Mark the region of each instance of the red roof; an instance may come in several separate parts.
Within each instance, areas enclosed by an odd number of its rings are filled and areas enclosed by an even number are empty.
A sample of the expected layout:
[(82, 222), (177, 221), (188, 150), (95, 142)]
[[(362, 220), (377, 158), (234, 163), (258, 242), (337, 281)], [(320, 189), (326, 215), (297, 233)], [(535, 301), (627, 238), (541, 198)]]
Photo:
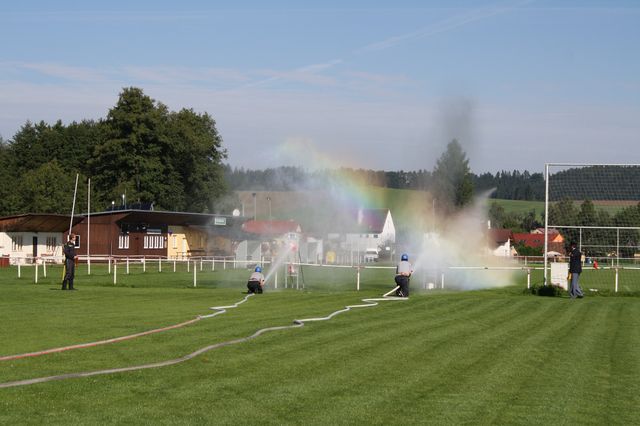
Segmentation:
[(520, 233), (513, 233), (513, 240), (515, 244), (523, 244), (526, 246), (535, 248), (544, 246), (544, 234)]
[(301, 228), (299, 224), (292, 220), (285, 221), (281, 220), (251, 220), (246, 222), (242, 225), (242, 229), (246, 232), (266, 236), (277, 236), (292, 232), (299, 233), (301, 232)]
[(511, 229), (489, 229), (488, 232), (488, 238), (495, 243), (502, 244), (508, 241), (511, 237)]
[[(559, 234), (559, 230), (555, 228), (549, 228), (548, 231), (550, 238), (552, 235), (556, 235)], [(545, 228), (541, 227), (542, 228), (537, 228), (530, 233), (540, 234), (544, 234)]]

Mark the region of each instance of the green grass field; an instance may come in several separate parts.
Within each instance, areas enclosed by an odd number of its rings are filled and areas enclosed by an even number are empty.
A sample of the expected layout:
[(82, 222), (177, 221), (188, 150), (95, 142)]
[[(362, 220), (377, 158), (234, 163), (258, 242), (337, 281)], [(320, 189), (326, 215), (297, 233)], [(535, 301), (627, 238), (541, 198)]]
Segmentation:
[[(580, 301), (524, 295), (522, 274), (514, 286), (501, 289), (461, 292), (414, 292), (408, 301), (386, 303), (341, 314), (330, 321), (311, 323), (302, 328), (270, 332), (251, 341), (215, 350), (174, 366), (0, 389), (0, 424), (464, 424), (638, 424), (640, 420), (640, 305), (637, 297), (588, 297)], [(82, 265), (76, 277), (78, 292), (57, 291), (61, 269), (53, 268), (34, 285), (32, 271), (23, 267), (23, 277), (17, 280), (15, 267), (0, 270), (0, 356), (29, 352), (126, 335), (182, 322), (211, 312), (208, 307), (236, 302), (242, 299), (247, 270), (203, 271), (198, 277), (198, 288), (192, 288), (192, 275), (185, 270), (122, 274), (116, 287), (104, 268), (95, 266), (90, 278)], [(245, 337), (264, 327), (290, 325), (293, 319), (325, 315), (391, 288), (387, 270), (364, 271), (361, 292), (353, 291), (353, 271), (347, 269), (336, 275), (319, 270), (306, 273), (307, 290), (269, 291), (224, 314), (185, 327), (119, 343), (0, 363), (0, 383), (30, 378), (137, 365), (180, 357), (210, 344)]]
[(524, 214), (528, 213), (533, 209), (536, 213), (536, 218), (544, 214), (544, 202), (542, 201), (511, 200), (499, 199), (488, 199), (487, 202), (488, 208), (492, 202), (495, 202), (504, 208), (506, 213), (511, 213)]

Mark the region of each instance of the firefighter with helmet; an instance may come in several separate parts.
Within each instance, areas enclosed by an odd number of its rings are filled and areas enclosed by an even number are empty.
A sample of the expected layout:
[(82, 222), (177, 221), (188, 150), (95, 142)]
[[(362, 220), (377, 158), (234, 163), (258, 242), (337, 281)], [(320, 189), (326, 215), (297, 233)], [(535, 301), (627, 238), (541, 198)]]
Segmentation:
[(398, 287), (396, 291), (396, 296), (401, 297), (409, 297), (409, 287), (410, 277), (413, 272), (413, 268), (410, 262), (407, 254), (402, 254), (401, 260), (397, 265), (396, 269), (395, 282)]

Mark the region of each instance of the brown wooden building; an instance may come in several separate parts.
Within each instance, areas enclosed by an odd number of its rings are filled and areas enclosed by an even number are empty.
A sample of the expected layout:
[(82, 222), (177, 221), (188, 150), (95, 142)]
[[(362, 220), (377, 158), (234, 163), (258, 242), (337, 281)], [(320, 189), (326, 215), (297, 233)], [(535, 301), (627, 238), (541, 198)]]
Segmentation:
[(140, 210), (129, 209), (94, 213), (84, 216), (82, 221), (73, 227), (73, 232), (79, 236), (80, 243), (77, 251), (78, 255), (105, 256), (139, 256), (181, 258), (196, 256), (232, 255), (233, 242), (242, 239), (241, 225), (244, 219), (238, 217), (210, 214)]

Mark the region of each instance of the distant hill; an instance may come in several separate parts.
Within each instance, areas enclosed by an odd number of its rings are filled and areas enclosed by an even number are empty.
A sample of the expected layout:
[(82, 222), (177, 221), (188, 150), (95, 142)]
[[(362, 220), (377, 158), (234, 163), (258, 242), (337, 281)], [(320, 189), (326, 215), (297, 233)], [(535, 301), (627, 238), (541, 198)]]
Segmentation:
[[(244, 214), (248, 217), (254, 217), (254, 194), (255, 192), (256, 219), (269, 219), (269, 203), (271, 207), (271, 218), (284, 220), (293, 219), (300, 223), (306, 232), (321, 233), (326, 229), (330, 229), (331, 222), (347, 209), (368, 208), (389, 208), (391, 212), (398, 233), (403, 234), (423, 230), (430, 230), (434, 225), (432, 218), (434, 203), (429, 192), (414, 190), (385, 188), (369, 186), (362, 189), (359, 197), (341, 200), (339, 195), (333, 195), (326, 191), (237, 191), (236, 193), (244, 207)], [(504, 207), (506, 212), (526, 213), (534, 209), (537, 215), (544, 213), (544, 203), (539, 201), (487, 199), (487, 205), (495, 201)], [(360, 206), (356, 200), (362, 201)]]
[(567, 198), (573, 200), (605, 200), (628, 201), (640, 201), (640, 167), (636, 166), (591, 166), (571, 168), (551, 174), (549, 181), (549, 200), (558, 201)]

